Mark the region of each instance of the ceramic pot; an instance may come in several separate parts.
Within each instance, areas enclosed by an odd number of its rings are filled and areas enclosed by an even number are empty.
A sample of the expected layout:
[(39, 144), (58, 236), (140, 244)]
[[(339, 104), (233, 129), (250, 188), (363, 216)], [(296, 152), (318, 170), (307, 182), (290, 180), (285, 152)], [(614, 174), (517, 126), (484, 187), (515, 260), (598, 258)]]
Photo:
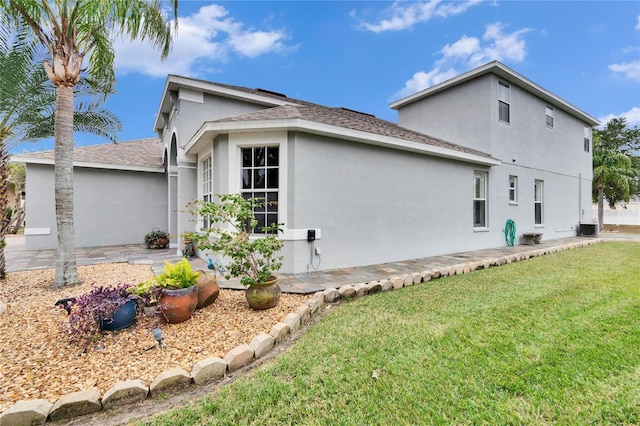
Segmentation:
[(163, 318), (169, 323), (173, 324), (183, 322), (190, 318), (196, 308), (198, 300), (198, 289), (196, 285), (185, 289), (164, 289), (158, 302), (158, 308)]
[(116, 331), (124, 329), (130, 326), (134, 322), (137, 311), (137, 300), (129, 300), (114, 312), (110, 321), (104, 320), (100, 320), (100, 326), (102, 330), (109, 331)]
[(198, 300), (197, 304), (196, 309), (201, 309), (212, 304), (218, 296), (220, 290), (216, 278), (210, 275), (203, 273), (197, 281), (197, 286), (198, 290), (197, 294)]
[(247, 301), (252, 308), (258, 310), (263, 310), (275, 307), (278, 303), (281, 294), (281, 290), (277, 283), (277, 278), (272, 276), (268, 282), (250, 285), (246, 291), (245, 296)]

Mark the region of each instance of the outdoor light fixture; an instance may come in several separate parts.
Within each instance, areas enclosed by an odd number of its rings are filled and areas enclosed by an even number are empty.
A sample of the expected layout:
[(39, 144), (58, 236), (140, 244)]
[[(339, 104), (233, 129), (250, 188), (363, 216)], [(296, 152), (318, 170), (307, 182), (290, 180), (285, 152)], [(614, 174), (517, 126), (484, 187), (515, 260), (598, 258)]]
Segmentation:
[(157, 341), (160, 348), (162, 348), (162, 340), (163, 342), (162, 330), (159, 328), (155, 328), (152, 332), (153, 336), (156, 340)]

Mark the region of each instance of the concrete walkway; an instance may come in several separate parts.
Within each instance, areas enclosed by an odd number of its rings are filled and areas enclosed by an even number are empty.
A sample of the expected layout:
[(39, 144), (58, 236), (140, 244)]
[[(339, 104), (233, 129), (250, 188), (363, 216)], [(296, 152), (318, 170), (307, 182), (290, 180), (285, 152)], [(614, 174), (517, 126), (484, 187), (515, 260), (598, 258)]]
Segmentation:
[[(330, 288), (336, 288), (346, 284), (366, 283), (395, 276), (407, 274), (469, 262), (473, 262), (563, 245), (569, 243), (594, 239), (589, 237), (574, 237), (544, 241), (538, 245), (520, 245), (512, 247), (503, 247), (388, 263), (299, 274), (278, 274), (280, 286), (283, 292), (306, 294)], [(156, 273), (161, 270), (165, 261), (174, 262), (181, 260), (175, 249), (148, 250), (142, 244), (117, 246), (86, 248), (76, 248), (77, 266), (93, 264), (128, 262), (134, 264), (149, 264)], [(24, 237), (11, 235), (7, 239), (7, 245), (5, 249), (6, 271), (11, 272), (39, 269), (55, 268), (55, 250), (28, 251), (24, 250)], [(609, 240), (620, 240), (640, 242), (640, 235), (601, 233), (598, 239)], [(221, 288), (245, 289), (237, 280), (220, 282)], [(206, 270), (206, 264), (201, 258), (189, 258), (195, 270)]]

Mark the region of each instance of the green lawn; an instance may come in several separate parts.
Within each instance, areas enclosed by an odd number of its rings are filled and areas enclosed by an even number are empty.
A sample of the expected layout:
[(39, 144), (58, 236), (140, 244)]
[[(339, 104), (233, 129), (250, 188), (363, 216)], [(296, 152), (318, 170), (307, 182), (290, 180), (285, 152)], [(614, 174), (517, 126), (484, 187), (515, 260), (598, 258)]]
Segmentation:
[(210, 396), (149, 420), (149, 424), (167, 425), (184, 424), (372, 424), (395, 425), (422, 424), (559, 424), (564, 425), (609, 424), (613, 425), (640, 424), (640, 244), (610, 242), (554, 254), (483, 271), (436, 280), (405, 289), (368, 296), (338, 306), (317, 325), (311, 328), (288, 352)]

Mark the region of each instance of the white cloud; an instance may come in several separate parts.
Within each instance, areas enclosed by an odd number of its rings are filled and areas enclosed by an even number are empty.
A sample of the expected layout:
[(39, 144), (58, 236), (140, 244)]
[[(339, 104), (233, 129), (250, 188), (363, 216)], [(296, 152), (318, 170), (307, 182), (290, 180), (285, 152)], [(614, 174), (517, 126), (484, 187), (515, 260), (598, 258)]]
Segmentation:
[(623, 77), (631, 80), (640, 82), (640, 61), (634, 61), (629, 63), (613, 64), (609, 65), (608, 69), (616, 74), (621, 74)]
[(232, 35), (230, 38), (230, 44), (235, 51), (245, 56), (252, 57), (256, 57), (264, 53), (271, 52), (278, 52), (284, 50), (285, 46), (282, 42), (283, 35), (280, 33), (272, 31), (271, 32), (257, 31), (256, 32)]
[[(415, 24), (427, 22), (434, 16), (444, 18), (460, 14), (464, 12), (471, 7), (481, 2), (481, 0), (471, 0), (448, 3), (444, 3), (440, 0), (430, 0), (426, 2), (406, 3), (397, 1), (385, 12), (389, 17), (374, 23), (361, 22), (359, 27), (372, 32), (379, 33), (386, 31), (398, 31), (412, 28)], [(355, 16), (355, 12), (352, 12), (352, 16)]]
[(598, 128), (603, 128), (606, 123), (612, 119), (618, 117), (622, 117), (626, 119), (628, 125), (632, 127), (635, 126), (640, 126), (640, 107), (634, 107), (627, 111), (620, 114), (610, 114), (603, 116), (597, 118), (601, 124)]
[(160, 52), (143, 41), (125, 41), (118, 39), (114, 44), (116, 55), (116, 69), (119, 74), (136, 72), (154, 77), (163, 77), (170, 73), (191, 76), (201, 74), (203, 70), (214, 62), (226, 62), (231, 54), (252, 58), (268, 53), (281, 52), (289, 49), (283, 42), (288, 38), (284, 31), (279, 30), (265, 31), (245, 28), (245, 24), (237, 21), (228, 15), (228, 11), (222, 6), (213, 4), (202, 7), (192, 15), (179, 18), (179, 26), (173, 40), (173, 49), (165, 61), (160, 61)]
[(453, 77), (463, 72), (493, 60), (516, 62), (522, 62), (527, 55), (526, 44), (523, 36), (532, 29), (525, 28), (509, 33), (505, 33), (505, 27), (501, 22), (488, 24), (481, 39), (464, 35), (460, 39), (453, 43), (445, 45), (439, 52), (442, 56), (435, 64), (431, 71), (420, 71), (416, 73), (405, 83), (404, 87), (394, 94), (391, 99), (395, 100), (412, 94)]
[(635, 30), (639, 30), (640, 32), (640, 14), (637, 18), (637, 22), (638, 21), (635, 27)]
[(438, 66), (428, 73), (423, 71), (416, 72), (411, 79), (407, 81), (402, 89), (395, 93), (392, 97), (392, 99), (400, 99), (425, 89), (431, 86), (454, 77), (459, 73), (454, 69), (441, 70)]

